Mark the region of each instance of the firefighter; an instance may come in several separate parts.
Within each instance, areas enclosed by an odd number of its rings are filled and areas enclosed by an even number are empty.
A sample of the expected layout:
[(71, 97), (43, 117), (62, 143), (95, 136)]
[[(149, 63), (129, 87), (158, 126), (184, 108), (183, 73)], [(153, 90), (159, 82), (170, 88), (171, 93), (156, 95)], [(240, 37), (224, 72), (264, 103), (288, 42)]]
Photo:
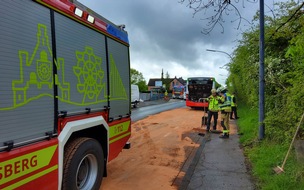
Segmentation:
[(231, 96), (227, 90), (226, 88), (222, 88), (221, 90), (220, 88), (221, 101), (224, 103), (219, 105), (219, 106), (221, 113), (221, 125), (223, 128), (223, 134), (218, 137), (223, 138), (229, 138), (229, 121), (231, 110)]
[(211, 92), (212, 93), (206, 100), (208, 103), (209, 101), (208, 110), (207, 128), (207, 132), (211, 131), (210, 130), (210, 125), (212, 117), (213, 117), (214, 122), (213, 125), (213, 130), (216, 130), (218, 116), (219, 108), (219, 104), (221, 100), (221, 97), (217, 95), (216, 89), (212, 89)]
[(164, 99), (167, 100), (168, 100), (168, 94), (167, 89), (164, 94)]
[[(236, 101), (235, 94), (234, 92), (231, 96), (231, 101), (232, 99), (231, 104), (232, 111), (230, 115), (230, 119), (238, 119), (239, 117), (237, 115), (237, 106)], [(232, 117), (234, 114), (234, 118)]]

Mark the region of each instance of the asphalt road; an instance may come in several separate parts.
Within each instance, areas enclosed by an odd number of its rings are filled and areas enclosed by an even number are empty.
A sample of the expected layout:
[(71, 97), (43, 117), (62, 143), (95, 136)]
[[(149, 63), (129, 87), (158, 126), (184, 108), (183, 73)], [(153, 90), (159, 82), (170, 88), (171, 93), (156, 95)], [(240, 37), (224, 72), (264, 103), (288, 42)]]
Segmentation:
[(161, 112), (178, 108), (185, 107), (185, 101), (183, 100), (171, 100), (167, 102), (161, 101), (157, 100), (159, 101), (152, 101), (141, 103), (138, 108), (136, 108), (132, 109), (131, 118), (133, 122), (136, 121), (140, 120), (150, 115), (156, 114)]

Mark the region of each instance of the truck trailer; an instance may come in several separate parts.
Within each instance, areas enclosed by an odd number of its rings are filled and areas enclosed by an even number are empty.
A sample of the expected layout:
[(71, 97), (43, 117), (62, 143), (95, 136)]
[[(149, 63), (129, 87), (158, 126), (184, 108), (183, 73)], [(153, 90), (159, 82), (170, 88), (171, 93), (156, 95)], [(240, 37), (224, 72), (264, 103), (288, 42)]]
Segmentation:
[(0, 190), (20, 189), (24, 190), (31, 189), (99, 189), (103, 178), (107, 175), (107, 163), (117, 157), (123, 148), (130, 148), (129, 138), (131, 134), (130, 75), (130, 61), (128, 36), (124, 25), (116, 25), (75, 0), (0, 0), (0, 7), (0, 151)]

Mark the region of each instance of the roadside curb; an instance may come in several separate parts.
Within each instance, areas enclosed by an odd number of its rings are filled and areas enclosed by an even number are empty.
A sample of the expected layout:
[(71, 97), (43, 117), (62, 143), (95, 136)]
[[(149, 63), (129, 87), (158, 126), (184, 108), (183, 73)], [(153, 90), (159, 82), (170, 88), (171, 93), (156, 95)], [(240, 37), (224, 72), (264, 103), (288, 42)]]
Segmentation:
[(194, 172), (196, 167), (198, 163), (201, 158), (201, 155), (206, 143), (207, 143), (210, 137), (210, 134), (206, 134), (202, 139), (202, 140), (199, 147), (196, 152), (192, 161), (185, 175), (182, 180), (181, 184), (178, 189), (181, 190), (186, 190), (189, 184)]
[[(183, 186), (181, 186), (180, 190), (213, 189), (242, 190), (244, 189), (249, 190), (254, 190), (255, 186), (251, 180), (251, 176), (246, 165), (246, 160), (243, 151), (240, 146), (239, 137), (237, 133), (237, 128), (235, 122), (230, 122), (230, 138), (225, 140), (218, 137), (220, 136), (213, 133), (207, 133), (205, 137), (203, 142), (197, 151), (195, 157), (191, 166), (187, 172)], [(212, 143), (208, 142), (212, 140)]]

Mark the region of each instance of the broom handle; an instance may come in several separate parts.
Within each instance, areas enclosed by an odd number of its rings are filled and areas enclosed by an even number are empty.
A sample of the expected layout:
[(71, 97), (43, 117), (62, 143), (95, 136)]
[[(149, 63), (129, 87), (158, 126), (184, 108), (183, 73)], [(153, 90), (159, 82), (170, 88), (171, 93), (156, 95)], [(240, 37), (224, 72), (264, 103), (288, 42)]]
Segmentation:
[(287, 160), (287, 158), (292, 147), (292, 146), (297, 134), (301, 124), (304, 116), (304, 112), (303, 114), (297, 128), (294, 136), (291, 143), (287, 153), (284, 160), (281, 168), (284, 168), (284, 166)]
[[(205, 120), (206, 111), (206, 107), (204, 107), (203, 112), (204, 112), (202, 120), (203, 125), (206, 125)], [(203, 97), (203, 102), (205, 102), (205, 99)]]

